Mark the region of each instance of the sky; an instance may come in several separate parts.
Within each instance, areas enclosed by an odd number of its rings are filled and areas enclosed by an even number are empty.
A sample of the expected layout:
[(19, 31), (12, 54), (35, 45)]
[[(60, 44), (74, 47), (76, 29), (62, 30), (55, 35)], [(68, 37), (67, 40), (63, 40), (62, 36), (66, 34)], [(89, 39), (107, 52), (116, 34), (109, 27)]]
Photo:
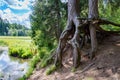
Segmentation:
[[(29, 15), (32, 13), (31, 6), (33, 6), (33, 5), (35, 1), (36, 0), (0, 0), (0, 16), (2, 19), (6, 19), (11, 23), (15, 23), (24, 25), (29, 28), (30, 28), (30, 22)], [(63, 2), (69, 1), (67, 0), (60, 0)]]
[(29, 16), (32, 12), (31, 8), (33, 5), (35, 1), (36, 0), (0, 0), (0, 17), (2, 17), (2, 19), (6, 19), (11, 23), (16, 23), (24, 25), (29, 28), (30, 28), (30, 21)]

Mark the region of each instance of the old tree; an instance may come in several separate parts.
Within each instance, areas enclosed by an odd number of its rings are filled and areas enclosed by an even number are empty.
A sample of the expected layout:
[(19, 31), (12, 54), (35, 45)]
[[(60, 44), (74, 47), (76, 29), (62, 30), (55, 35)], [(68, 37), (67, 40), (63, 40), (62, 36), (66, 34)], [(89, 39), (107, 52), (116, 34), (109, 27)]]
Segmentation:
[[(82, 55), (81, 51), (83, 46), (84, 47), (86, 44), (86, 42), (90, 41), (91, 46), (91, 50), (87, 53), (87, 56), (91, 59), (93, 59), (95, 55), (96, 51), (97, 53), (98, 42), (102, 40), (99, 40), (104, 38), (103, 37), (106, 35), (117, 33), (118, 32), (110, 31), (106, 31), (101, 28), (100, 25), (105, 25), (109, 24), (117, 26), (120, 26), (120, 25), (113, 22), (107, 21), (109, 20), (99, 18), (98, 7), (98, 0), (89, 0), (88, 17), (89, 18), (82, 18), (82, 16), (80, 16), (80, 8), (79, 1), (82, 1), (80, 0), (68, 0), (68, 16), (66, 28), (64, 30), (61, 34), (60, 38), (59, 39), (59, 43), (57, 49), (55, 51), (56, 56), (55, 57), (55, 63), (53, 63), (57, 66), (62, 66), (62, 63), (63, 55), (65, 52), (68, 46), (71, 47), (71, 50), (73, 58), (73, 67), (75, 67), (75, 68), (79, 66), (81, 58), (81, 53)], [(99, 36), (99, 39), (97, 39), (98, 38)]]

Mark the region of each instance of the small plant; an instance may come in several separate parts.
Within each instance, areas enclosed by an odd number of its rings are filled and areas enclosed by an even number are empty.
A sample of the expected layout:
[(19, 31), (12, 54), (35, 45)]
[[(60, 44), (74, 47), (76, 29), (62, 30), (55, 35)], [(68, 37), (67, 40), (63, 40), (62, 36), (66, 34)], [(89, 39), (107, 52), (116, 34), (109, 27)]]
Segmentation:
[(47, 69), (46, 74), (47, 75), (49, 75), (56, 70), (56, 66), (54, 65), (52, 65), (52, 67), (51, 65), (49, 69)]
[(71, 70), (71, 72), (75, 72), (77, 70), (73, 67)]
[(37, 55), (35, 55), (30, 62), (30, 67), (35, 68), (37, 63), (40, 61), (40, 57)]
[(34, 69), (35, 68), (30, 67), (28, 71), (24, 76), (24, 78), (23, 76), (24, 80), (26, 80), (28, 77), (29, 79), (29, 77), (32, 73)]
[(48, 63), (48, 56), (47, 53), (41, 61), (40, 65), (38, 65), (42, 68), (46, 67)]

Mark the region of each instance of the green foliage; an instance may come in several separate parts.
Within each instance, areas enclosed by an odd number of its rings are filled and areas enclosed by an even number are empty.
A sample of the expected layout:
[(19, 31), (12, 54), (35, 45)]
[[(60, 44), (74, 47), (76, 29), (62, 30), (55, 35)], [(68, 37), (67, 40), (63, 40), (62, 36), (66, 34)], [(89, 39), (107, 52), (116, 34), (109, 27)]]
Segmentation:
[(49, 75), (56, 70), (56, 66), (55, 65), (51, 65), (53, 66), (50, 66), (50, 68), (46, 70), (46, 75)]
[(31, 53), (30, 49), (23, 48), (23, 47), (16, 46), (14, 47), (10, 47), (9, 50), (9, 55), (16, 57), (22, 58), (25, 59), (32, 58), (33, 54), (34, 53)]
[(38, 54), (34, 56), (30, 62), (30, 66), (33, 68), (35, 68), (37, 63), (40, 61), (40, 56)]
[[(61, 2), (59, 1), (61, 0), (53, 1), (55, 0), (50, 0), (47, 2), (44, 0), (40, 0), (42, 1), (37, 0), (33, 8), (33, 12), (31, 16), (31, 24), (32, 34), (31, 36), (34, 42), (34, 43), (39, 47), (37, 48), (42, 50), (42, 47), (46, 47), (50, 50), (54, 48), (55, 47), (54, 43), (57, 41), (54, 39), (58, 39), (58, 38), (60, 35), (61, 31), (65, 25), (65, 21), (66, 19), (64, 18), (67, 18), (63, 16), (65, 16), (65, 10)], [(56, 5), (53, 5), (54, 4)]]
[[(119, 17), (120, 11), (120, 7), (117, 5), (120, 4), (116, 2), (120, 2), (118, 0), (114, 0), (114, 1), (111, 0), (107, 2), (106, 6), (105, 8), (102, 1), (99, 1), (99, 14), (100, 18), (104, 18), (110, 21), (112, 21), (116, 23), (120, 23), (119, 20), (120, 22), (120, 15)], [(115, 26), (109, 25), (102, 25), (102, 28), (108, 31), (120, 31), (120, 28)], [(115, 6), (116, 6), (116, 7), (115, 8)]]
[(49, 55), (46, 54), (41, 61), (40, 65), (38, 65), (42, 68), (46, 67), (48, 65), (48, 61)]

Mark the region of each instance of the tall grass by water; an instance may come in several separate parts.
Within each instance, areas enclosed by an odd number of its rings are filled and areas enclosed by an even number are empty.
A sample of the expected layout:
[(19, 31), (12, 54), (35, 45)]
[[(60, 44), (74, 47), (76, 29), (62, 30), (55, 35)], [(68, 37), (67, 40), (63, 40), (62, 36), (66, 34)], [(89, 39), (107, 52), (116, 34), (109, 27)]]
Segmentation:
[(25, 77), (23, 77), (18, 80), (26, 80), (32, 73), (38, 62), (40, 62), (40, 66), (39, 64), (40, 67), (44, 67), (46, 66), (48, 62), (47, 58), (48, 58), (51, 52), (45, 47), (42, 48), (38, 51), (36, 46), (32, 43), (32, 41), (30, 37), (18, 37), (4, 36), (0, 36), (0, 46), (8, 46), (9, 48), (9, 55), (12, 56), (19, 58), (26, 59), (30, 58), (28, 62), (29, 62), (29, 68), (27, 72), (24, 76)]
[(0, 36), (0, 46), (8, 46), (9, 48), (9, 55), (16, 57), (21, 58), (27, 59), (32, 57), (33, 55), (37, 53), (37, 51), (35, 47), (32, 42), (30, 37), (18, 37), (4, 36)]

